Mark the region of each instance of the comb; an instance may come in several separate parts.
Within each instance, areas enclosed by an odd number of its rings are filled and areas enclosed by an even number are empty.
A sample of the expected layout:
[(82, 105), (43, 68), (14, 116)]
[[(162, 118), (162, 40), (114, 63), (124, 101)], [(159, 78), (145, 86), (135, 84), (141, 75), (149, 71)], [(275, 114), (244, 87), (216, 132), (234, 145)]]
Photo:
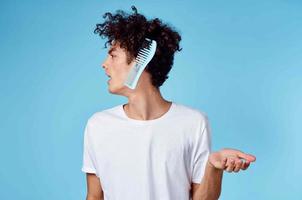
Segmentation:
[(135, 59), (135, 63), (133, 67), (131, 68), (129, 72), (126, 81), (124, 82), (124, 86), (125, 85), (131, 89), (135, 89), (137, 85), (139, 79), (142, 73), (147, 65), (151, 60), (153, 57), (155, 53), (157, 44), (155, 40), (152, 40), (146, 37), (143, 46), (145, 46), (140, 48), (137, 56)]

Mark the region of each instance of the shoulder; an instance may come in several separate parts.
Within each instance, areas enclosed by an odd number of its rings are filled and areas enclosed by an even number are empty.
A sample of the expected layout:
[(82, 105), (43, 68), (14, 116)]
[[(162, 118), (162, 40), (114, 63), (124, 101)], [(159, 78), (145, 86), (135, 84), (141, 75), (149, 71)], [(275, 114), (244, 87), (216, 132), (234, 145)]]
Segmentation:
[(99, 124), (103, 122), (105, 122), (109, 120), (114, 116), (118, 114), (119, 110), (119, 107), (122, 105), (118, 105), (116, 106), (104, 109), (100, 111), (98, 111), (94, 113), (88, 118), (87, 123), (89, 125)]
[(184, 116), (184, 117), (194, 121), (202, 122), (206, 123), (208, 121), (208, 117), (207, 113), (202, 110), (199, 109), (192, 106), (185, 105), (183, 104), (175, 103), (175, 104), (180, 115)]
[[(210, 133), (210, 126), (208, 121), (208, 117), (207, 113), (200, 109), (196, 108), (195, 107), (181, 104), (177, 104), (177, 109), (175, 110), (178, 110), (181, 121), (183, 121), (185, 126), (189, 128), (189, 131), (186, 132), (188, 133), (191, 143), (194, 144), (200, 141), (199, 139), (203, 136), (208, 136)], [(205, 132), (202, 130), (207, 130), (206, 134), (201, 134)]]

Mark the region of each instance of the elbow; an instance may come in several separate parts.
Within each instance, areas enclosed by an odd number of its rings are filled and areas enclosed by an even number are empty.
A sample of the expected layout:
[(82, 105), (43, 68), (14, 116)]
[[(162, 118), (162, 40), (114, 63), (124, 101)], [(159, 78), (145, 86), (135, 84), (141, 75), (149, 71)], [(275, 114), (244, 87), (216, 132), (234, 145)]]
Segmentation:
[(91, 196), (87, 195), (86, 200), (104, 200), (104, 198), (103, 197), (99, 197)]
[(216, 193), (206, 193), (208, 194), (203, 193), (202, 195), (194, 195), (192, 199), (193, 200), (218, 200), (220, 196), (220, 192)]
[(220, 196), (221, 192), (221, 190), (215, 193), (209, 194), (210, 195), (206, 198), (204, 199), (207, 200), (218, 200)]
[(220, 196), (220, 191), (219, 193), (213, 194), (208, 196), (205, 200), (218, 200)]

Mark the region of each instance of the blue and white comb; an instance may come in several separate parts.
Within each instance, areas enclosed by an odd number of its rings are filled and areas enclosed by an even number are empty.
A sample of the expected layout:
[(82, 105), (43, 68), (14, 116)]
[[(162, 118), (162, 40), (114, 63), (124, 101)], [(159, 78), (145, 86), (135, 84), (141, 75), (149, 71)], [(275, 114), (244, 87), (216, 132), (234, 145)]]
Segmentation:
[(150, 40), (152, 39), (145, 38), (145, 40), (147, 43), (146, 47), (140, 49), (136, 58), (135, 59), (135, 63), (133, 67), (131, 68), (127, 78), (123, 85), (125, 85), (131, 89), (135, 89), (139, 79), (142, 73), (147, 65), (151, 60), (153, 57), (155, 53), (157, 44), (155, 40)]

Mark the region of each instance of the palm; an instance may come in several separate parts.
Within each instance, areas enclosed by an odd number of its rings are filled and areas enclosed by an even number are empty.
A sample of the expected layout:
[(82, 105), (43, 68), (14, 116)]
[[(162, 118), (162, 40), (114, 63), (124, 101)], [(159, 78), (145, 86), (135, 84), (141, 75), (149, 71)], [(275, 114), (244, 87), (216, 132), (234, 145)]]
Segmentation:
[(250, 162), (254, 162), (256, 159), (256, 157), (252, 155), (248, 154), (246, 154), (238, 150), (234, 149), (225, 148), (217, 152), (213, 152), (209, 157), (209, 162), (212, 166), (216, 168), (216, 169), (225, 170), (229, 172), (233, 172), (231, 171), (237, 172), (241, 169), (244, 170), (248, 168), (250, 163)]

